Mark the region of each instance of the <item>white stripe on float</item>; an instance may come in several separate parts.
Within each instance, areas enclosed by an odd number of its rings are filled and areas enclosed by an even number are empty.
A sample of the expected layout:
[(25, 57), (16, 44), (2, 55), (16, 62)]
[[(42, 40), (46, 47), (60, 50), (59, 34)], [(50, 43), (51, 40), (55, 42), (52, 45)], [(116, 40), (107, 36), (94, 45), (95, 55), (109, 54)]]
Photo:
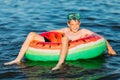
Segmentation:
[[(95, 41), (97, 42), (92, 42), (84, 44), (79, 45), (75, 47), (69, 49), (70, 54), (71, 53), (76, 50), (82, 48), (89, 46), (95, 45), (105, 40), (103, 39), (105, 38), (100, 38), (102, 39)], [(28, 50), (37, 52), (46, 53), (59, 54), (60, 50), (56, 50), (44, 49), (37, 49), (30, 47), (29, 46)]]

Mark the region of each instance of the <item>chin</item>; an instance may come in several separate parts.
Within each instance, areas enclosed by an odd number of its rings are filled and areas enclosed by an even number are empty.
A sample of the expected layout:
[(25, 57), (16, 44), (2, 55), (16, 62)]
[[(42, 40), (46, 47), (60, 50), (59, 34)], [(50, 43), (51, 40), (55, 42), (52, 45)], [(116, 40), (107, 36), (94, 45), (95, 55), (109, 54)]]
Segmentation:
[(75, 33), (79, 30), (73, 30), (74, 34)]
[(79, 31), (79, 29), (71, 29), (72, 32), (75, 33)]

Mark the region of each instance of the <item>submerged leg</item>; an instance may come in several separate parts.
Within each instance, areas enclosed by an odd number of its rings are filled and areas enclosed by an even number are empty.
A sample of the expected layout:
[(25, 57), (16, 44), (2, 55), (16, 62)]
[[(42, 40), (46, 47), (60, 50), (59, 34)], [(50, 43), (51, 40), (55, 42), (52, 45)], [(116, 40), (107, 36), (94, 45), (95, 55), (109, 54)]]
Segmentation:
[(60, 58), (57, 64), (53, 69), (52, 67), (52, 70), (56, 70), (59, 69), (64, 62), (68, 52), (68, 39), (65, 35), (62, 39), (62, 46), (60, 52)]
[(39, 35), (34, 32), (30, 32), (27, 37), (23, 44), (17, 57), (15, 60), (5, 63), (3, 64), (5, 65), (18, 64), (20, 63), (25, 53), (28, 48), (31, 41), (34, 40), (38, 40), (44, 42), (44, 38), (43, 37)]

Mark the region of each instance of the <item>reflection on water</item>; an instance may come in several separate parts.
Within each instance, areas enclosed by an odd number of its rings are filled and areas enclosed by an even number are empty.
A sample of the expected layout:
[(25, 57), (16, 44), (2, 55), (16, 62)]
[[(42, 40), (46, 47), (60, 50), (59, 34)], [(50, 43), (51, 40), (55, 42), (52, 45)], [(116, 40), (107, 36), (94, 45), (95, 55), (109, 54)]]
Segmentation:
[(57, 78), (64, 79), (66, 80), (67, 77), (68, 79), (69, 80), (70, 80), (69, 78), (74, 78), (72, 79), (71, 80), (84, 79), (90, 78), (91, 79), (97, 79), (103, 77), (105, 75), (107, 75), (104, 70), (106, 70), (101, 66), (103, 66), (105, 62), (103, 58), (101, 57), (97, 57), (99, 58), (84, 60), (70, 61), (66, 61), (66, 65), (64, 65), (64, 66), (61, 70), (50, 73), (50, 69), (58, 62), (44, 62), (40, 61), (42, 62), (27, 61), (24, 63), (18, 66), (23, 68), (21, 69), (23, 73), (24, 73), (27, 78), (34, 79), (40, 79), (45, 80), (43, 79), (49, 78), (48, 80), (56, 79)]

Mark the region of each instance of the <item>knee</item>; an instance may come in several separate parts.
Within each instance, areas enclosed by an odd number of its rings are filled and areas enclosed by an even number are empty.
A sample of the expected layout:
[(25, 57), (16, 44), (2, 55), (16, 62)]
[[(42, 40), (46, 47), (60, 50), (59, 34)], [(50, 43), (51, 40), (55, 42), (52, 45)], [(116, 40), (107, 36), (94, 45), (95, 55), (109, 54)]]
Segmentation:
[(34, 36), (37, 34), (35, 32), (31, 32), (27, 35)]
[(36, 33), (34, 32), (30, 32), (27, 36), (28, 39), (31, 39), (35, 37), (36, 35)]

